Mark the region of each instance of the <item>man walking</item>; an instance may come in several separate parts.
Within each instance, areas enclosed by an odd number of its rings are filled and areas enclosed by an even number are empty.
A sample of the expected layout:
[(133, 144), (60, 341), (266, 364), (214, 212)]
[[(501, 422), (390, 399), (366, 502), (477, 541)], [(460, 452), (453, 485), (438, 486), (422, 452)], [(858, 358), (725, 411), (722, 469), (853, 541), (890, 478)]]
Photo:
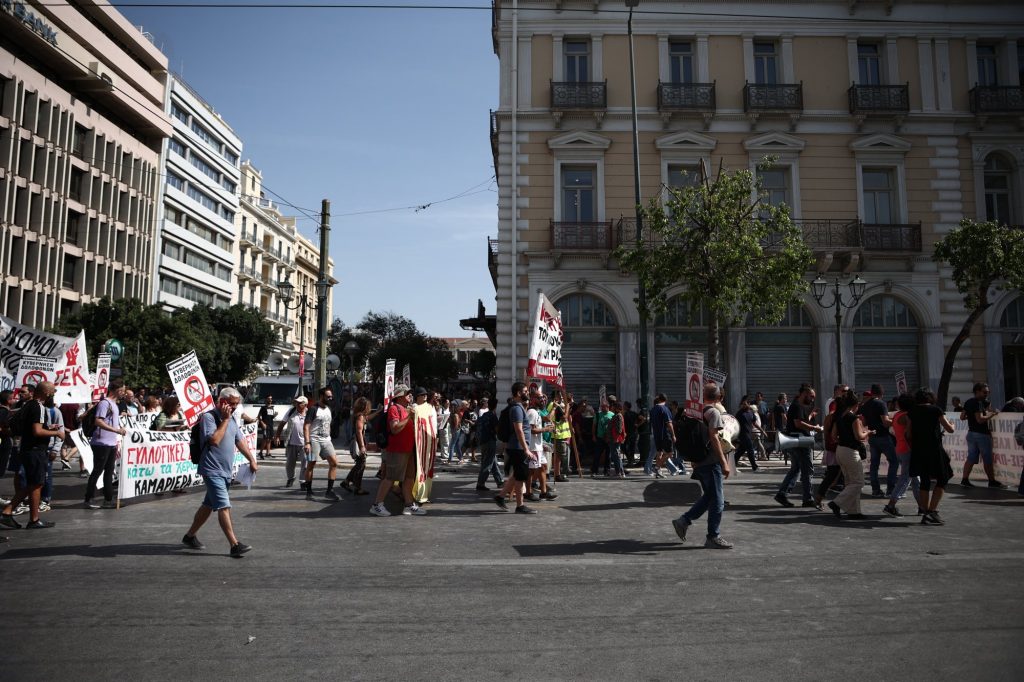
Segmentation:
[(260, 409), (257, 416), (259, 436), (260, 439), (258, 459), (262, 460), (271, 456), (270, 452), (273, 444), (275, 411), (273, 404), (273, 396), (267, 395), (264, 405)]
[(409, 409), (410, 399), (410, 390), (408, 386), (400, 383), (395, 386), (392, 400), (386, 416), (386, 422), (389, 433), (386, 449), (383, 454), (385, 477), (380, 481), (374, 505), (369, 509), (372, 515), (380, 517), (391, 516), (390, 512), (385, 508), (383, 502), (395, 482), (400, 483), (404, 504), (403, 515), (425, 515), (426, 511), (413, 500), (412, 493), (416, 475), (416, 467), (412, 460), (415, 449), (415, 423), (413, 410)]
[[(63, 438), (65, 433), (63, 428), (45, 422), (46, 411), (42, 404), (57, 392), (53, 383), (45, 381), (36, 385), (32, 399), (21, 407), (17, 420), (21, 426), (20, 434), (21, 438), (18, 460), (25, 479), (25, 486), (17, 490), (15, 496), (3, 509), (0, 519), (0, 524), (12, 528), (20, 528), (21, 524), (14, 519), (13, 510), (25, 499), (29, 500), (30, 518), (27, 529), (42, 529), (54, 527), (55, 523), (40, 520), (40, 508), (41, 492), (46, 480), (49, 441), (54, 437)], [(15, 479), (17, 484), (17, 473)]]
[(182, 543), (189, 548), (198, 550), (205, 548), (196, 535), (212, 513), (217, 512), (219, 524), (230, 545), (230, 556), (238, 558), (251, 550), (251, 546), (240, 542), (234, 534), (230, 512), (231, 507), (228, 491), (233, 475), (233, 465), (236, 447), (246, 458), (252, 471), (258, 471), (258, 464), (232, 416), (241, 401), (241, 394), (233, 388), (225, 387), (219, 392), (216, 408), (201, 415), (200, 441), (202, 453), (197, 472), (203, 477), (207, 493), (195, 515), (192, 525), (182, 539)]
[[(859, 412), (870, 434), (867, 439), (870, 451), (869, 479), (873, 497), (889, 496), (895, 486), (898, 473), (898, 462), (895, 449), (895, 442), (889, 432), (892, 421), (888, 414), (888, 410), (883, 398), (883, 387), (879, 384), (871, 384), (871, 398), (860, 405)], [(878, 475), (882, 453), (886, 456), (887, 464), (886, 487), (883, 495)]]
[(102, 474), (103, 477), (103, 508), (115, 509), (116, 505), (113, 499), (113, 476), (118, 445), (118, 436), (126, 435), (126, 430), (120, 427), (120, 412), (117, 402), (125, 393), (122, 379), (114, 379), (109, 382), (106, 396), (98, 404), (95, 409), (95, 430), (90, 441), (94, 459), (92, 471), (87, 482), (84, 505), (87, 509), (99, 509), (100, 505), (94, 503), (92, 499), (96, 492), (96, 484)]
[(333, 491), (337, 473), (338, 462), (331, 438), (331, 430), (332, 412), (330, 406), (333, 396), (331, 389), (324, 387), (319, 390), (318, 403), (307, 411), (303, 429), (305, 437), (304, 450), (306, 454), (306, 499), (313, 497), (312, 487), (313, 471), (318, 457), (328, 462), (329, 469), (325, 498), (332, 501), (337, 501), (341, 498)]
[[(647, 454), (645, 462), (645, 474), (652, 475), (657, 478), (663, 478), (659, 470), (664, 463), (672, 454), (676, 438), (672, 421), (672, 414), (666, 404), (667, 398), (663, 393), (659, 393), (655, 398), (654, 404), (649, 417), (654, 445), (653, 451)], [(655, 459), (652, 465), (651, 459)]]
[(967, 446), (967, 456), (964, 466), (961, 487), (973, 487), (969, 480), (970, 474), (974, 466), (981, 460), (988, 480), (988, 486), (992, 488), (1003, 488), (1007, 487), (995, 478), (993, 464), (993, 443), (990, 422), (1000, 411), (991, 408), (989, 397), (990, 390), (988, 384), (979, 382), (973, 386), (974, 397), (964, 402), (962, 418), (968, 421)]
[(532, 435), (526, 411), (525, 402), (529, 394), (527, 386), (524, 382), (517, 382), (512, 385), (511, 394), (513, 401), (509, 407), (509, 422), (511, 427), (505, 453), (506, 460), (510, 466), (511, 475), (494, 499), (500, 509), (508, 511), (506, 498), (510, 493), (515, 496), (516, 504), (515, 513), (528, 514), (537, 514), (536, 510), (526, 507), (523, 499), (524, 487), (529, 479), (528, 453), (530, 449)]
[(496, 432), (498, 423), (497, 398), (490, 397), (488, 401), (488, 409), (478, 418), (476, 426), (481, 456), (481, 461), (476, 490), (481, 491), (489, 490), (485, 484), (489, 476), (493, 476), (496, 485), (499, 489), (504, 483), (497, 463), (496, 452), (497, 447)]
[[(788, 500), (786, 493), (799, 474), (801, 480), (803, 499), (802, 507), (817, 507), (811, 493), (812, 456), (810, 448), (794, 448), (790, 450), (791, 465), (774, 499), (784, 507), (794, 507), (793, 503)], [(787, 413), (786, 434), (793, 436), (809, 436), (813, 433), (822, 431), (822, 427), (813, 423), (817, 413), (814, 407), (816, 391), (807, 383), (801, 385), (797, 398), (792, 402)]]

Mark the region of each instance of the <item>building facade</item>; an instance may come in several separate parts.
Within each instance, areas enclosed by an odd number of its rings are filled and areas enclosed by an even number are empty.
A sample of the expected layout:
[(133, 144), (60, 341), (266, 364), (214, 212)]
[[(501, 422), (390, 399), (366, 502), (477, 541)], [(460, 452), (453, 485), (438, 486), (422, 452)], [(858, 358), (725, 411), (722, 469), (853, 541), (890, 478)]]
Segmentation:
[[(316, 284), (319, 280), (320, 257), (319, 246), (300, 233), (296, 231), (295, 250), (295, 276), (292, 282), (295, 287), (295, 297), (300, 296), (305, 293), (309, 302), (315, 306), (317, 294)], [(300, 344), (307, 354), (314, 354), (315, 348), (317, 318), (315, 309), (307, 308), (304, 330), (301, 323), (301, 314), (292, 311), (293, 327), (285, 331), (284, 342), (298, 352)], [(328, 289), (327, 306), (329, 324), (332, 317), (331, 313), (333, 302), (333, 286), (338, 281), (333, 277), (334, 261), (329, 257), (326, 270), (327, 280), (332, 286)], [(296, 302), (289, 304), (294, 307)]]
[(88, 0), (76, 3), (33, 3), (0, 1), (0, 313), (21, 323), (42, 329), (53, 325), (60, 316), (104, 296), (151, 300), (162, 144), (172, 128), (164, 109), (168, 60), (111, 5)]
[(218, 307), (229, 306), (237, 291), (235, 244), (238, 238), (235, 219), (239, 209), (239, 200), (241, 140), (215, 110), (180, 78), (172, 74), (167, 89), (166, 108), (173, 125), (173, 134), (166, 140), (162, 166), (163, 196), (159, 207), (157, 261), (153, 298), (167, 309), (190, 308), (197, 303)]
[[(845, 380), (860, 390), (875, 382), (895, 393), (895, 373), (905, 371), (909, 386), (937, 386), (945, 353), (967, 316), (949, 272), (931, 259), (934, 243), (965, 217), (1024, 223), (1024, 20), (1016, 2), (843, 1), (735, 3), (648, 1), (640, 6), (632, 20), (642, 201), (663, 196), (663, 187), (685, 184), (702, 162), (710, 169), (755, 169), (765, 156), (776, 157), (775, 166), (759, 173), (770, 202), (787, 204), (816, 260), (807, 280), (821, 273), (844, 284), (857, 273), (868, 282), (864, 297), (844, 315), (837, 337), (833, 310), (823, 309), (810, 294), (774, 326), (740, 325), (724, 331), (728, 397), (734, 406), (743, 392), (790, 393), (806, 380), (828, 393), (837, 376), (836, 349), (840, 343)], [(566, 335), (562, 361), (568, 389), (594, 399), (600, 384), (628, 400), (639, 394), (636, 278), (620, 270), (610, 252), (635, 231), (630, 56), (625, 5), (605, 2), (521, 2), (495, 1), (492, 32), (500, 67), (500, 107), (491, 114), (491, 141), (499, 187), (498, 239), (487, 251), (497, 294), (497, 371), (499, 391), (523, 374), (538, 290), (561, 309)], [(1018, 292), (1001, 292), (958, 355), (949, 394), (967, 396), (974, 381), (988, 380), (996, 401), (1024, 391), (1024, 301)], [(685, 352), (707, 349), (703, 310), (690, 311), (674, 296), (678, 289), (667, 292), (667, 313), (648, 323), (649, 377), (651, 389), (682, 401)]]

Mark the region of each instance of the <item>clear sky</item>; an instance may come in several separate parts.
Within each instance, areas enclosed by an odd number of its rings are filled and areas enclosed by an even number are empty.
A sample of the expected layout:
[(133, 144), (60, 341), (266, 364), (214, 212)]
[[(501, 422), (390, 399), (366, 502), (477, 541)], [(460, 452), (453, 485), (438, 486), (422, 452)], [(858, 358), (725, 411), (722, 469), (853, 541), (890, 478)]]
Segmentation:
[[(494, 291), (486, 265), (486, 237), (497, 232), (497, 197), (489, 142), (488, 111), (497, 107), (498, 61), (492, 50), (489, 10), (241, 8), (121, 7), (120, 11), (137, 26), (142, 26), (169, 59), (172, 70), (182, 75), (225, 119), (243, 140), (243, 155), (262, 171), (265, 186), (291, 203), (318, 214), (322, 198), (331, 200), (330, 252), (335, 262), (334, 315), (353, 327), (367, 311), (392, 311), (412, 319), (424, 332), (436, 336), (468, 336), (457, 320), (475, 315), (478, 297), (494, 312)], [(307, 218), (299, 222), (301, 232), (318, 243), (315, 222)], [(428, 208), (350, 215), (346, 214), (429, 204)], [(241, 0), (218, 0), (218, 4), (246, 4)], [(282, 212), (302, 215), (283, 205)]]

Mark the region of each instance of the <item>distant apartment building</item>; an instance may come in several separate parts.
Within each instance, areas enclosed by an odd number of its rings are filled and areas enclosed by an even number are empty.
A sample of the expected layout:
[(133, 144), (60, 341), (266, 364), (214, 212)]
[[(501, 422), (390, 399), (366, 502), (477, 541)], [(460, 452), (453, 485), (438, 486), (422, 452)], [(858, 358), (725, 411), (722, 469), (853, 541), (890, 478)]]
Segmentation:
[(84, 0), (73, 4), (0, 1), (0, 313), (24, 324), (44, 328), (54, 324), (60, 316), (102, 297), (152, 299), (161, 145), (173, 128), (164, 110), (168, 60), (110, 4)]
[(236, 293), (236, 215), (239, 211), (239, 200), (241, 140), (215, 110), (180, 78), (171, 74), (167, 91), (166, 108), (173, 125), (173, 134), (166, 140), (162, 166), (163, 196), (158, 219), (158, 248), (154, 299), (167, 309), (190, 308), (197, 303), (218, 307), (229, 306)]
[[(291, 280), (295, 288), (296, 299), (305, 292), (308, 301), (315, 306), (317, 299), (317, 291), (316, 284), (319, 280), (319, 269), (320, 263), (319, 246), (296, 230), (295, 251), (295, 277)], [(297, 311), (292, 312), (294, 327), (289, 330), (285, 330), (283, 339), (287, 348), (298, 351), (300, 342), (307, 353), (312, 352), (315, 348), (317, 316), (315, 310), (307, 310), (304, 332), (301, 325), (301, 317)], [(333, 317), (331, 312), (333, 303), (333, 286), (338, 281), (333, 277), (334, 261), (329, 257), (326, 270), (327, 280), (331, 286), (328, 290), (327, 303), (327, 320), (329, 325)], [(294, 300), (290, 305), (294, 308), (296, 304)]]
[[(663, 189), (691, 181), (699, 167), (755, 170), (765, 157), (775, 157), (774, 167), (758, 171), (770, 203), (787, 205), (815, 257), (808, 282), (820, 273), (845, 285), (856, 274), (868, 282), (863, 298), (842, 316), (842, 325), (809, 294), (775, 326), (744, 321), (723, 331), (729, 405), (746, 392), (792, 393), (806, 380), (828, 394), (837, 378), (836, 345), (843, 350), (843, 379), (859, 390), (881, 382), (893, 396), (896, 372), (905, 372), (909, 386), (937, 386), (947, 351), (967, 316), (948, 269), (932, 260), (933, 245), (964, 217), (1024, 224), (1024, 15), (1019, 2), (838, 0), (731, 3), (649, 1), (640, 5), (633, 21), (639, 162), (642, 202), (665, 197)], [(488, 260), (497, 293), (497, 376), (501, 390), (523, 375), (537, 293), (542, 291), (561, 311), (565, 334), (562, 361), (568, 388), (593, 401), (601, 385), (630, 401), (639, 394), (637, 283), (611, 256), (615, 247), (636, 238), (630, 52), (624, 3), (535, 0), (495, 0), (491, 30), (499, 66), (500, 105), (492, 114), (491, 142), (499, 188), (497, 240), (489, 243)], [(1024, 393), (1024, 299), (1018, 291), (995, 291), (992, 305), (974, 328), (956, 360), (949, 395), (969, 396), (973, 381), (988, 380), (995, 402)], [(707, 349), (706, 310), (691, 310), (679, 296), (682, 283), (665, 294), (666, 313), (646, 323), (650, 388), (684, 400), (685, 354)]]

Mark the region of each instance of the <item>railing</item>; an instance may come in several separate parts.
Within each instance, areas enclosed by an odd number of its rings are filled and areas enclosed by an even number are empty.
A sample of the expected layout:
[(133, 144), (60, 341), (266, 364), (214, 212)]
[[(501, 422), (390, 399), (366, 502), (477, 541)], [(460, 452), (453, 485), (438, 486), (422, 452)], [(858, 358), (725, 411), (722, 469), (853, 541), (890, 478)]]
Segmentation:
[(850, 114), (867, 113), (900, 113), (909, 111), (909, 85), (864, 85), (854, 84), (848, 89), (849, 105)]
[(922, 251), (921, 222), (914, 224), (875, 224), (861, 223), (861, 230), (862, 245), (865, 251), (904, 252), (918, 252)]
[(800, 227), (804, 242), (810, 249), (827, 249), (860, 247), (861, 243), (859, 222), (855, 220), (849, 221), (830, 219), (818, 219), (816, 220), (794, 220), (793, 222)]
[(747, 83), (744, 88), (744, 110), (748, 112), (753, 111), (803, 111), (802, 84), (753, 84)]
[(607, 82), (552, 82), (550, 84), (551, 109), (605, 109), (607, 105)]
[(247, 242), (253, 245), (257, 245), (258, 244), (255, 231), (250, 232), (242, 230), (239, 236), (241, 242)]
[(487, 257), (489, 267), (497, 267), (498, 251), (498, 239), (494, 238), (487, 238), (487, 246), (488, 250)]
[(658, 90), (658, 110), (681, 110), (714, 111), (716, 107), (715, 83), (659, 83)]
[(976, 86), (969, 91), (971, 112), (976, 114), (985, 113), (1019, 113), (1024, 112), (1024, 87), (1018, 86)]
[(612, 221), (600, 222), (583, 222), (551, 221), (551, 248), (555, 250), (569, 250), (610, 251), (614, 246)]

